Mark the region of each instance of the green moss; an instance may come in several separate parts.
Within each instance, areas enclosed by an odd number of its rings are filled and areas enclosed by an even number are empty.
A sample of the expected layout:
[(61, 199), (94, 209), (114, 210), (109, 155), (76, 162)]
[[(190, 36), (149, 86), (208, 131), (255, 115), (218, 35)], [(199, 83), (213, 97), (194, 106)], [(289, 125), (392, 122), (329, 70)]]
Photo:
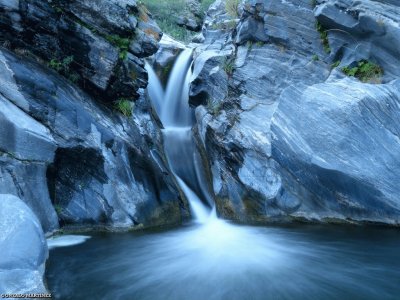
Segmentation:
[(117, 35), (107, 35), (106, 34), (105, 39), (113, 45), (119, 48), (120, 51), (119, 56), (122, 59), (126, 59), (128, 53), (130, 42), (131, 42), (129, 38), (124, 38)]
[(335, 62), (332, 64), (331, 65), (332, 70), (333, 69), (338, 67), (340, 65), (341, 61), (337, 61)]
[(59, 204), (55, 204), (54, 207), (55, 210), (58, 216), (59, 215), (63, 212), (63, 207)]
[(247, 46), (249, 51), (251, 51), (253, 46), (253, 41), (247, 41)]
[(319, 61), (319, 59), (318, 55), (315, 54), (312, 56), (312, 60), (315, 61)]
[(207, 102), (207, 108), (210, 113), (214, 115), (218, 115), (220, 112), (222, 107), (222, 103), (218, 101), (210, 99), (208, 99)]
[(234, 60), (230, 58), (225, 58), (225, 60), (223, 62), (223, 66), (222, 66), (224, 70), (228, 75), (229, 76), (231, 76), (233, 74), (234, 68)]
[(59, 60), (54, 58), (52, 59), (47, 63), (48, 67), (49, 67), (55, 70), (59, 73), (64, 76), (71, 81), (71, 82), (76, 83), (80, 80), (81, 76), (71, 68), (72, 63), (73, 64), (74, 60), (74, 56), (69, 56)]
[(72, 74), (71, 72), (69, 76), (68, 74), (68, 78), (71, 82), (76, 83), (81, 79), (79, 78), (81, 78), (79, 74), (75, 72), (72, 72)]
[(240, 1), (241, 0), (226, 0), (225, 4), (225, 8), (227, 12), (231, 17), (236, 18), (238, 17), (238, 9)]
[(74, 60), (74, 56), (68, 56), (61, 60), (61, 61), (54, 58), (49, 61), (48, 64), (49, 67), (52, 68), (58, 72), (62, 72), (67, 73), (70, 71), (70, 66), (73, 62)]
[(321, 40), (323, 45), (323, 47), (326, 53), (330, 53), (331, 51), (329, 43), (327, 30), (325, 29), (319, 21), (317, 21), (316, 24), (316, 28), (320, 35)]
[(219, 212), (220, 217), (227, 219), (234, 220), (238, 220), (240, 219), (231, 200), (227, 198), (216, 198), (215, 204), (217, 208), (218, 214)]
[(360, 60), (355, 67), (346, 66), (341, 69), (347, 76), (357, 77), (360, 81), (365, 82), (369, 82), (378, 83), (383, 74), (383, 69), (378, 65), (372, 62), (365, 60)]
[(211, 24), (211, 29), (216, 30), (230, 30), (235, 28), (236, 26), (236, 21), (234, 20), (227, 20), (229, 21), (216, 23)]
[(114, 108), (125, 116), (127, 117), (131, 117), (132, 116), (132, 112), (134, 107), (134, 103), (129, 100), (124, 98), (121, 98), (114, 102)]

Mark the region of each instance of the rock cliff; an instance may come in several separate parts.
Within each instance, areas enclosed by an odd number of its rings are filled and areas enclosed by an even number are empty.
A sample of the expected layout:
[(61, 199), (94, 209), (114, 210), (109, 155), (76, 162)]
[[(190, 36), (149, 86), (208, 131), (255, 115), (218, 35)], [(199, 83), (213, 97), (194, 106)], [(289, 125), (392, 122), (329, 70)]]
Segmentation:
[(203, 30), (204, 43), (197, 47), (190, 101), (196, 106), (199, 136), (208, 154), (217, 206), (219, 214), (226, 218), (255, 223), (298, 220), (340, 222), (379, 222), (398, 225), (400, 221), (400, 202), (396, 183), (400, 181), (399, 99), (399, 24), (400, 8), (398, 3), (393, 1), (310, 1), (291, 0), (243, 1), (237, 8), (237, 16), (228, 11), (225, 1), (217, 0), (210, 9)]
[[(147, 85), (147, 77), (143, 58), (152, 54), (157, 50), (161, 32), (145, 8), (135, 1), (21, 1), (0, 1), (0, 42), (0, 122), (1, 126), (0, 145), (0, 193), (16, 195), (27, 204), (37, 217), (46, 233), (54, 232), (61, 225), (98, 225), (114, 227), (129, 227), (141, 224), (149, 226), (180, 222), (185, 210), (180, 195), (165, 166), (160, 144), (160, 133), (150, 114), (150, 110), (141, 88)], [(122, 97), (126, 108), (123, 116), (117, 106), (108, 104)], [(127, 101), (139, 98), (134, 106)], [(133, 106), (136, 112), (130, 117)]]

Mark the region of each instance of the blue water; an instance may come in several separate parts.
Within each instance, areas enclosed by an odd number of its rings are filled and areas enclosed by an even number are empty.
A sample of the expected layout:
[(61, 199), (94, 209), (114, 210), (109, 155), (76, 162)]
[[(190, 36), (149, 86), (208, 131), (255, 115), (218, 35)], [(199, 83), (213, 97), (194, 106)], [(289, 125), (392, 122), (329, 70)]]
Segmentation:
[(83, 244), (51, 250), (47, 271), (48, 286), (56, 299), (99, 299), (170, 300), (250, 299), (400, 299), (400, 229), (329, 226), (255, 227), (233, 225), (216, 219), (205, 225), (192, 225), (166, 231), (133, 233), (98, 233)]

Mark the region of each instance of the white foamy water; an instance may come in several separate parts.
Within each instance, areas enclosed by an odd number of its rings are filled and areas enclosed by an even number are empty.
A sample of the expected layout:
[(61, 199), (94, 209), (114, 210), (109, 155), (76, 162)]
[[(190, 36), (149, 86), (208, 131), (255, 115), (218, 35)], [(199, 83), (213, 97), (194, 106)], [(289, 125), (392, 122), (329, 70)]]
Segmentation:
[(210, 215), (213, 201), (205, 183), (204, 172), (200, 156), (195, 145), (191, 129), (193, 122), (193, 112), (188, 103), (189, 95), (190, 80), (192, 73), (191, 69), (192, 57), (192, 50), (186, 49), (177, 58), (168, 80), (166, 91), (164, 91), (156, 73), (149, 64), (146, 64), (146, 68), (149, 74), (149, 84), (147, 90), (153, 107), (160, 119), (164, 127), (162, 130), (164, 147), (165, 152), (169, 166), (179, 185), (189, 202), (192, 216), (196, 222), (201, 223), (206, 222)]
[(90, 239), (90, 236), (76, 235), (64, 235), (62, 236), (53, 237), (48, 239), (47, 240), (47, 244), (49, 249), (52, 249), (58, 247), (66, 247), (75, 245), (83, 243), (87, 240)]

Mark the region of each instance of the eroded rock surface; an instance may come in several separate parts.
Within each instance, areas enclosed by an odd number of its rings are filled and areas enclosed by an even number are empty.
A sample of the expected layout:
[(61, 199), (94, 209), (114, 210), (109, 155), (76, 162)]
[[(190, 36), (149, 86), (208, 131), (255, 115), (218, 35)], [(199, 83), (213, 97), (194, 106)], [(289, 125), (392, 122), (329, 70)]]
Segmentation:
[(0, 1), (0, 43), (4, 46), (26, 56), (34, 57), (41, 62), (55, 69), (74, 82), (81, 84), (86, 90), (90, 90), (105, 101), (112, 101), (122, 98), (134, 99), (139, 98), (138, 89), (147, 86), (147, 74), (143, 67), (143, 62), (140, 58), (148, 56), (157, 51), (157, 43), (161, 36), (161, 31), (142, 5), (133, 0), (116, 1), (102, 0), (91, 1), (87, 0), (65, 1), (25, 0), (15, 1)]
[(0, 262), (0, 294), (18, 294), (41, 293), (47, 293), (43, 280), (45, 264), (48, 254), (47, 243), (40, 223), (35, 215), (24, 202), (17, 197), (7, 194), (0, 194), (0, 247), (1, 251)]
[[(356, 1), (316, 1), (315, 8), (311, 1), (258, 1), (248, 0), (239, 5), (240, 20), (236, 20), (226, 12), (225, 1), (216, 1), (210, 8), (203, 30), (204, 42), (196, 50), (190, 103), (197, 106), (196, 112), (199, 136), (208, 154), (218, 211), (221, 216), (245, 222), (259, 222), (302, 220), (343, 222), (368, 221), (399, 224), (400, 217), (398, 193), (393, 185), (400, 180), (400, 175), (397, 171), (399, 146), (398, 131), (399, 86), (396, 80), (400, 56), (395, 54), (398, 49), (395, 36), (399, 27), (399, 5), (390, 1), (370, 1), (366, 4)], [(362, 83), (355, 78), (350, 79), (340, 70), (344, 66), (353, 66), (363, 59), (381, 65), (384, 73), (377, 85)], [(323, 39), (326, 31), (327, 42)]]
[(0, 73), (2, 77), (0, 88), (1, 115), (0, 122), (6, 130), (0, 141), (1, 157), (0, 155), (1, 173), (0, 190), (4, 193), (14, 194), (27, 203), (39, 218), (45, 231), (50, 232), (59, 227), (57, 214), (62, 224), (99, 224), (117, 227), (127, 227), (139, 224), (153, 225), (179, 222), (181, 218), (180, 197), (165, 168), (162, 157), (158, 150), (160, 135), (148, 112), (148, 107), (143, 97), (138, 103), (132, 120), (96, 102), (89, 96), (56, 73), (33, 62), (17, 56), (2, 48), (0, 52)]

